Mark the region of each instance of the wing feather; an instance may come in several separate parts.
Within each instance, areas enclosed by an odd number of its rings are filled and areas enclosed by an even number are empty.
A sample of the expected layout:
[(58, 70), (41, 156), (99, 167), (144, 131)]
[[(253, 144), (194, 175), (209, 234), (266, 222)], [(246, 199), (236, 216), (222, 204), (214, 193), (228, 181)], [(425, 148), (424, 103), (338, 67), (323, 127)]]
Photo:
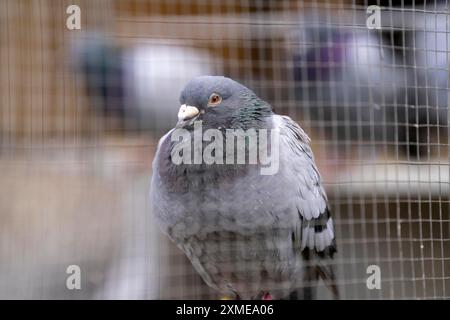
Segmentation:
[(301, 226), (295, 229), (297, 234), (294, 237), (300, 244), (304, 259), (311, 260), (312, 265), (312, 269), (307, 273), (308, 281), (317, 280), (317, 277), (321, 277), (330, 288), (335, 297), (338, 297), (338, 291), (335, 282), (333, 269), (327, 260), (331, 259), (336, 251), (336, 243), (332, 220), (328, 206), (328, 200), (324, 189), (321, 183), (321, 178), (315, 163), (312, 151), (310, 147), (310, 139), (304, 131), (293, 121), (289, 117), (283, 116), (276, 116), (279, 124), (280, 132), (280, 136), (290, 149), (291, 155), (296, 161), (290, 161), (294, 167), (293, 170), (296, 176), (298, 195), (296, 199), (296, 205), (298, 212), (299, 221), (296, 222)]

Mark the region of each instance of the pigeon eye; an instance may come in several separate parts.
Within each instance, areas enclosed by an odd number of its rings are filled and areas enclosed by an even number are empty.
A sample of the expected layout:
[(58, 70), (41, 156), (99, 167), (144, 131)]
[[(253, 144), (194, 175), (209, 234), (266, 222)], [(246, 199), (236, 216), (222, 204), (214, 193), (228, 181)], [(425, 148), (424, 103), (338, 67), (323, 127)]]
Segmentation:
[(209, 105), (214, 106), (219, 104), (222, 100), (222, 98), (217, 94), (213, 93), (210, 97), (208, 103)]

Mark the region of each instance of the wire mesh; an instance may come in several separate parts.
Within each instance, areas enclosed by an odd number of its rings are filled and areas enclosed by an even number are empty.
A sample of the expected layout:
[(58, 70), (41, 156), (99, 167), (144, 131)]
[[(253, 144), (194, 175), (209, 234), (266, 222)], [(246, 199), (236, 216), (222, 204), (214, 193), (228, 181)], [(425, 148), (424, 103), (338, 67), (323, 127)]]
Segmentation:
[[(276, 113), (290, 116), (308, 133), (327, 194), (335, 227), (338, 251), (333, 260), (341, 299), (450, 299), (450, 184), (449, 114), (450, 22), (448, 1), (302, 1), (110, 0), (92, 1), (0, 0), (0, 189), (0, 298), (193, 299), (225, 298), (205, 284), (182, 252), (160, 231), (150, 211), (149, 188), (152, 160), (160, 137), (176, 124), (180, 91), (192, 77), (205, 74), (229, 76), (248, 87), (273, 106)], [(78, 265), (81, 271), (81, 289), (69, 290), (67, 266)], [(375, 265), (381, 269), (381, 289), (368, 289), (368, 267)], [(367, 22), (373, 11), (366, 11), (371, 4), (380, 9), (380, 28), (369, 28)], [(69, 29), (75, 11), (67, 10), (72, 4), (80, 8), (80, 28)], [(324, 284), (320, 284), (317, 298), (332, 298)]]

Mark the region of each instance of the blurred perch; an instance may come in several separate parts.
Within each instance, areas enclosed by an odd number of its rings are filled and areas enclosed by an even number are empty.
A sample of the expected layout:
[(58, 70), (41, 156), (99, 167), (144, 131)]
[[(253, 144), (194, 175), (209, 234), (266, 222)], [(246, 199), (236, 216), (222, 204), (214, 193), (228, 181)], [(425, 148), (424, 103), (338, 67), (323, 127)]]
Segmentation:
[(346, 171), (342, 172), (335, 177), (333, 181), (326, 185), (330, 189), (331, 193), (337, 193), (344, 197), (352, 195), (354, 196), (363, 195), (369, 196), (374, 195), (392, 197), (398, 196), (403, 197), (413, 196), (413, 198), (418, 196), (427, 198), (429, 197), (436, 198), (449, 199), (450, 195), (450, 165), (447, 163), (418, 163), (393, 162), (384, 162), (362, 164), (358, 163), (351, 171)]

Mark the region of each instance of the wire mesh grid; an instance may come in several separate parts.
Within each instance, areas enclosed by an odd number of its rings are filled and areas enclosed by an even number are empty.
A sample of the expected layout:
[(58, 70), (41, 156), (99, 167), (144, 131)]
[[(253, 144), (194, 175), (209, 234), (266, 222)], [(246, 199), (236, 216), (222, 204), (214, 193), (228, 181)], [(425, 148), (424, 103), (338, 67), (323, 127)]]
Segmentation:
[[(0, 169), (2, 173), (0, 199), (0, 298), (144, 298), (149, 299), (226, 298), (206, 285), (182, 252), (160, 231), (150, 211), (149, 188), (152, 161), (159, 137), (175, 125), (180, 91), (192, 77), (203, 74), (226, 75), (244, 84), (273, 106), (277, 113), (290, 116), (308, 133), (333, 215), (338, 250), (333, 260), (341, 299), (450, 299), (449, 114), (450, 17), (448, 1), (244, 1), (168, 0), (94, 1), (0, 0)], [(67, 287), (68, 265), (81, 267), (81, 289), (72, 290)], [(368, 266), (380, 267), (381, 290), (368, 288)], [(367, 22), (373, 11), (366, 11), (371, 4), (380, 9), (380, 28), (369, 28)], [(67, 8), (75, 4), (80, 10), (80, 28), (69, 28), (74, 12)], [(324, 284), (319, 284), (318, 299), (332, 297)]]

